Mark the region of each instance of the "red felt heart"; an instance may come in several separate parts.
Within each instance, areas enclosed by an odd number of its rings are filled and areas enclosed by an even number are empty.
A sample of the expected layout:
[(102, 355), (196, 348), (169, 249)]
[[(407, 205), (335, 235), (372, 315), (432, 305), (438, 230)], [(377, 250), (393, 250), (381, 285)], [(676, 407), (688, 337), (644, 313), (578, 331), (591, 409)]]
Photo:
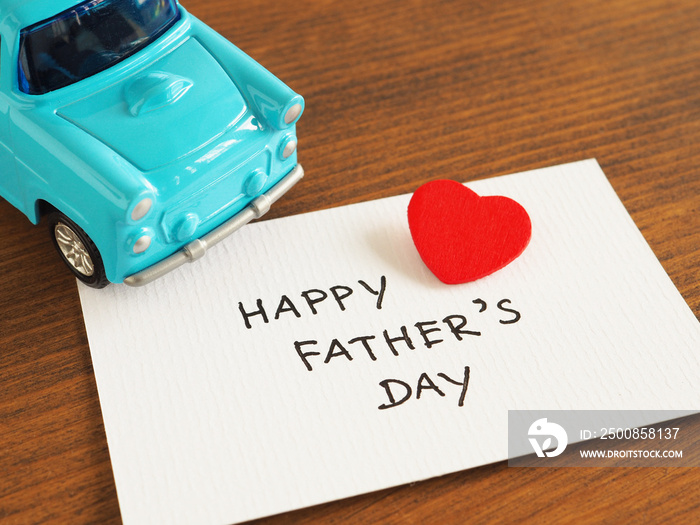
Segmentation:
[(408, 222), (413, 241), (423, 261), (438, 279), (447, 284), (456, 284), (470, 282), (488, 275), (506, 266), (521, 254), (528, 244), (531, 236), (531, 221), (525, 209), (514, 200), (503, 196), (493, 196), (481, 197), (473, 191), (457, 182), (449, 180), (437, 180), (425, 184), (418, 188), (412, 197), (408, 207)]

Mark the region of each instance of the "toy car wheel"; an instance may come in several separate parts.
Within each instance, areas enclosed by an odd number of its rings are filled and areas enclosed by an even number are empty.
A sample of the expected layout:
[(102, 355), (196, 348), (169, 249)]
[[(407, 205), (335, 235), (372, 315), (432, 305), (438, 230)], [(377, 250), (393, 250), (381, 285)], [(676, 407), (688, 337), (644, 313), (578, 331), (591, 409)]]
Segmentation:
[(103, 261), (97, 248), (88, 235), (76, 224), (62, 213), (58, 212), (49, 215), (49, 225), (51, 237), (54, 245), (60, 255), (73, 274), (84, 283), (94, 288), (103, 288), (109, 284), (104, 269)]

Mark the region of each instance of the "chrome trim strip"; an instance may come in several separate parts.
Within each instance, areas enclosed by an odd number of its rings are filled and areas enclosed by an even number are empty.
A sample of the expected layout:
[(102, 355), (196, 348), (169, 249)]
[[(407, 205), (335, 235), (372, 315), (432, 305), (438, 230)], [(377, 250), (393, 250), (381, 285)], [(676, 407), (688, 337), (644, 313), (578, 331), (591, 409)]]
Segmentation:
[(273, 204), (295, 185), (304, 175), (304, 170), (298, 163), (296, 167), (267, 192), (257, 197), (245, 208), (226, 222), (200, 238), (192, 241), (177, 252), (157, 263), (125, 278), (123, 283), (135, 287), (142, 286), (151, 282), (188, 262), (193, 262), (203, 256), (207, 250), (245, 225), (252, 220), (259, 218), (267, 212)]

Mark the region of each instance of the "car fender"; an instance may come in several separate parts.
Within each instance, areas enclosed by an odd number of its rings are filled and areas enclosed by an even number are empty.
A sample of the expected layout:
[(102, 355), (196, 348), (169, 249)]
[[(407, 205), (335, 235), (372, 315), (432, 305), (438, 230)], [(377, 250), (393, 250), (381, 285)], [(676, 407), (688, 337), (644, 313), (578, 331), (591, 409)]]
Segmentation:
[(15, 146), (18, 175), (24, 182), (23, 211), (34, 224), (39, 224), (41, 207), (39, 202), (44, 201), (70, 218), (88, 234), (102, 254), (108, 278), (116, 278), (116, 270), (124, 250), (118, 240), (120, 233), (120, 224), (125, 225), (127, 211), (131, 202), (148, 188), (148, 182), (136, 169), (103, 143), (70, 123), (51, 113), (34, 111), (32, 119), (28, 118), (22, 110), (12, 111), (13, 141)]
[(255, 113), (263, 118), (268, 125), (279, 130), (291, 128), (297, 122), (303, 112), (304, 106), (304, 99), (251, 57), (221, 35), (189, 13), (189, 16), (193, 34), (221, 65), (237, 87), (248, 104), (253, 107)]

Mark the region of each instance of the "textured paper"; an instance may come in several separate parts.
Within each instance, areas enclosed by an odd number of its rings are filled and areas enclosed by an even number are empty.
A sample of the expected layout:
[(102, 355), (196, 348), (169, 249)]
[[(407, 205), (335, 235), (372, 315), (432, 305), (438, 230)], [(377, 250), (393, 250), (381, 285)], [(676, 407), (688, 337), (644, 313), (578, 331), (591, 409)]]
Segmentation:
[[(699, 363), (700, 326), (635, 226), (596, 162), (592, 160), (467, 184), (481, 195), (505, 195), (522, 203), (532, 219), (532, 241), (523, 254), (506, 268), (474, 283), (452, 286), (441, 284), (424, 266), (412, 244), (406, 220), (407, 195), (250, 225), (210, 251), (206, 257), (140, 290), (116, 285), (100, 291), (79, 287), (120, 504), (124, 523), (226, 523), (246, 520), (507, 459), (507, 409), (691, 409), (700, 407)], [(397, 407), (378, 409), (390, 401), (381, 383), (390, 378), (410, 385), (413, 397)], [(455, 315), (467, 317), (466, 329), (482, 333), (457, 340), (442, 319)], [(383, 332), (392, 338), (400, 337), (403, 326), (415, 349), (396, 341), (396, 357), (387, 346)], [(259, 299), (269, 317), (252, 316), (246, 329), (239, 303), (250, 313)], [(295, 349), (295, 341), (318, 341), (301, 349), (320, 353), (308, 357), (310, 372)], [(341, 310), (330, 289), (336, 285), (352, 289)], [(321, 295), (314, 288), (329, 294), (313, 315), (301, 292), (313, 300)], [(460, 408), (461, 387), (446, 380), (461, 381), (467, 366), (471, 377)], [(378, 297), (358, 282), (377, 292), (383, 275), (387, 283), (379, 310)], [(376, 360), (354, 338), (375, 336), (367, 340)], [(417, 322), (430, 341), (443, 339), (427, 348)], [(397, 383), (384, 383), (395, 387), (395, 400), (403, 397)], [(335, 338), (352, 360), (331, 344)]]

